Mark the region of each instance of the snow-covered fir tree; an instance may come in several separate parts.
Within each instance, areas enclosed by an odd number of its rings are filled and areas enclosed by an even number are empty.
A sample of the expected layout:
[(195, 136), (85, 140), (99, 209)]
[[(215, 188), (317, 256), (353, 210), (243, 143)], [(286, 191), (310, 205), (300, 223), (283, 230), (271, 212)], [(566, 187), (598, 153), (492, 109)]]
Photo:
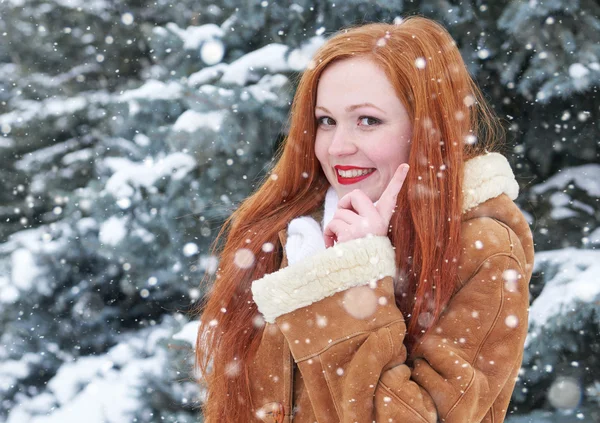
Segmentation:
[(292, 2), (220, 0), (213, 2), (159, 0), (153, 3), (64, 0), (6, 0), (0, 3), (0, 288), (0, 422), (60, 423), (84, 416), (91, 422), (201, 422), (198, 407), (204, 396), (192, 373), (193, 349), (197, 326), (190, 312), (205, 293), (198, 283), (205, 273), (213, 274), (218, 261), (207, 250), (224, 220), (269, 172), (272, 155), (285, 135), (287, 115), (298, 75), (327, 36), (346, 25), (375, 21), (392, 22), (399, 17), (417, 13), (440, 20), (454, 35), (465, 61), (508, 128), (507, 154), (521, 184), (519, 204), (530, 219), (536, 243), (536, 273), (532, 281), (531, 327), (524, 360), (507, 421), (520, 422), (600, 421), (599, 292), (597, 284), (600, 238), (599, 100), (597, 90), (600, 73), (600, 8), (595, 2), (540, 1), (476, 2), (352, 0), (300, 0)]

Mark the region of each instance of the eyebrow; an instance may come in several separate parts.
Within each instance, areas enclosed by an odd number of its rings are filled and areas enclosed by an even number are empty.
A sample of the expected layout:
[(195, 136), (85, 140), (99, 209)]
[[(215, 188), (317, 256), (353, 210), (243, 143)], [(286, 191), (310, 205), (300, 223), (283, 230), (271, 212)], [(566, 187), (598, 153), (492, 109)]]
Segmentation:
[[(385, 111), (381, 109), (373, 104), (368, 102), (364, 103), (347, 106), (345, 110), (347, 112), (351, 112), (359, 108), (366, 107), (371, 107), (376, 109), (380, 111), (385, 114)], [(327, 113), (331, 114), (331, 112), (327, 109), (326, 108), (321, 106), (317, 106), (316, 109), (320, 109), (326, 112)]]

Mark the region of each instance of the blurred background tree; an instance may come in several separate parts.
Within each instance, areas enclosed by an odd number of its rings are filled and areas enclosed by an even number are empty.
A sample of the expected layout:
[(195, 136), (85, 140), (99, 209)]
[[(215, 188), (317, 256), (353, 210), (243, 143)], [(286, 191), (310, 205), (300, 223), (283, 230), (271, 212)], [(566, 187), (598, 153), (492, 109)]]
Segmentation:
[(514, 422), (600, 421), (600, 285), (595, 281), (600, 271), (600, 175), (599, 154), (600, 6), (595, 1), (466, 1), (301, 0), (292, 2), (219, 0), (211, 3), (192, 1), (121, 2), (66, 0), (6, 0), (0, 3), (0, 302), (0, 421), (48, 423), (85, 415), (89, 422), (202, 422), (198, 407), (204, 397), (191, 372), (196, 325), (188, 312), (204, 295), (198, 280), (216, 270), (217, 261), (207, 250), (224, 220), (269, 172), (274, 152), (286, 133), (287, 116), (298, 76), (325, 38), (344, 26), (369, 22), (398, 22), (401, 17), (418, 13), (445, 24), (456, 40), (467, 65), (509, 131), (505, 150), (522, 188), (517, 202), (529, 219), (536, 243), (536, 272), (531, 284), (531, 322), (525, 357), (507, 420)]

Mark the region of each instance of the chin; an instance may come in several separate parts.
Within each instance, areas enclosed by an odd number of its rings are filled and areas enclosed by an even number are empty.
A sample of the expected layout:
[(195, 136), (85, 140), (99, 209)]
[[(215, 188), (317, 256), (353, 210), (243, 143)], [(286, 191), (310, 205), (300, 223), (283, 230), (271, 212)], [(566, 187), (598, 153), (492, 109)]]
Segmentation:
[(369, 190), (358, 186), (352, 188), (336, 185), (333, 186), (336, 188), (336, 192), (338, 196), (338, 199), (349, 193), (355, 189), (359, 189), (364, 192), (367, 196), (373, 203), (379, 199), (380, 195), (379, 196), (375, 195)]

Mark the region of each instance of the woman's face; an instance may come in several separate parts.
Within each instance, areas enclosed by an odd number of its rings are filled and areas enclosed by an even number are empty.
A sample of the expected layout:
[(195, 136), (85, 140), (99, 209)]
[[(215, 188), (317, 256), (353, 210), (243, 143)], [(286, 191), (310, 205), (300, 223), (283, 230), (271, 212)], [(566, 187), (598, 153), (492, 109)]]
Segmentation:
[(329, 182), (334, 188), (340, 198), (354, 189), (360, 189), (374, 202), (378, 200), (400, 164), (408, 162), (409, 151), (412, 127), (409, 116), (385, 74), (374, 62), (366, 58), (351, 58), (332, 63), (323, 71), (318, 84), (315, 114), (317, 125), (315, 145), (316, 155)]

